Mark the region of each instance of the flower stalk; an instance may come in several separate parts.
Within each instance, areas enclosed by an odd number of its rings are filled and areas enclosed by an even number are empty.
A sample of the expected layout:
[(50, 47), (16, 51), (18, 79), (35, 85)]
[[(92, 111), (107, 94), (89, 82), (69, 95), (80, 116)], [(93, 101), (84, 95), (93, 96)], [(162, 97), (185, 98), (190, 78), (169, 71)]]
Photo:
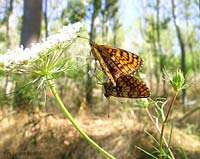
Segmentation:
[[(191, 84), (186, 84), (185, 82), (185, 78), (182, 72), (180, 71), (182, 70), (177, 70), (174, 74), (170, 75), (165, 69), (163, 71), (165, 75), (166, 79), (170, 85), (171, 85), (174, 90), (175, 93), (170, 102), (169, 105), (166, 116), (164, 118), (162, 121), (162, 125), (160, 135), (160, 142), (159, 140), (160, 146), (160, 159), (162, 159), (163, 158), (162, 153), (163, 148), (164, 132), (169, 116), (169, 114), (170, 114), (175, 101), (177, 96), (180, 91), (187, 88), (191, 86)], [(171, 155), (172, 158), (175, 158), (173, 157), (175, 156)]]
[(116, 159), (114, 157), (102, 148), (91, 139), (79, 126), (68, 111), (64, 105), (52, 81), (61, 74), (65, 72), (71, 68), (67, 66), (69, 62), (70, 65), (70, 60), (66, 60), (65, 56), (62, 51), (69, 47), (72, 42), (76, 39), (81, 28), (83, 24), (79, 23), (71, 24), (65, 26), (57, 33), (48, 37), (46, 41), (42, 41), (42, 43), (32, 44), (30, 48), (23, 48), (23, 46), (17, 47), (12, 50), (8, 50), (7, 54), (0, 54), (0, 71), (4, 71), (25, 73), (29, 75), (34, 76), (35, 79), (28, 83), (34, 84), (39, 83), (38, 87), (41, 87), (46, 84), (50, 89), (55, 98), (56, 101), (61, 110), (67, 118), (75, 128), (82, 136), (86, 140), (98, 151), (105, 157), (109, 159)]
[(106, 151), (92, 140), (78, 125), (71, 115), (68, 111), (64, 105), (57, 92), (54, 85), (52, 83), (51, 78), (47, 75), (46, 77), (48, 85), (51, 91), (54, 96), (56, 101), (60, 108), (67, 118), (75, 128), (82, 136), (85, 140), (86, 140), (98, 151), (104, 156), (107, 158), (111, 159), (115, 159), (115, 157), (114, 157)]

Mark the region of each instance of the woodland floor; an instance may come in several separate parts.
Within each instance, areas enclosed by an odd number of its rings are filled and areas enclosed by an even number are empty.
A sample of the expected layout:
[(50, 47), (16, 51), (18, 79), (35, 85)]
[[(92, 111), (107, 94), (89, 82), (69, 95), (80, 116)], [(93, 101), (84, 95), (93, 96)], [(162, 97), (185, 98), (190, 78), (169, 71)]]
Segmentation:
[[(48, 113), (40, 111), (30, 112), (22, 111), (6, 113), (2, 110), (0, 118), (0, 158), (5, 159), (37, 159), (41, 158), (56, 159), (103, 159), (104, 157), (100, 154), (81, 137), (68, 121), (57, 110), (57, 113)], [(149, 122), (147, 118), (139, 119), (132, 110), (125, 111), (122, 113), (116, 111), (110, 113), (110, 118), (107, 117), (107, 114), (99, 115), (92, 113), (86, 109), (83, 103), (75, 118), (84, 131), (106, 150), (118, 159), (146, 159), (151, 158), (135, 147), (138, 146), (150, 152), (154, 152), (153, 147), (155, 144), (154, 140), (146, 133), (148, 132), (155, 136), (156, 136), (156, 132), (154, 128), (148, 124)], [(172, 144), (176, 158), (183, 159), (183, 153), (179, 151), (183, 150), (189, 159), (196, 159), (200, 158), (200, 137), (190, 134), (179, 126), (175, 126), (173, 130)], [(143, 115), (143, 113), (139, 112), (139, 116)]]

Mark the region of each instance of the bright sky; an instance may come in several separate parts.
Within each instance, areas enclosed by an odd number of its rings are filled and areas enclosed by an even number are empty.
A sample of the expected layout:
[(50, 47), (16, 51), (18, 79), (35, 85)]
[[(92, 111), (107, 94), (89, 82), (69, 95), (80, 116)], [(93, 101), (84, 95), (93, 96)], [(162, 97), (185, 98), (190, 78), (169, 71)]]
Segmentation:
[(133, 19), (139, 16), (140, 14), (139, 6), (139, 2), (136, 0), (119, 0), (119, 7), (120, 5), (119, 11), (120, 19), (123, 25), (127, 30), (129, 26), (133, 25)]
[[(133, 31), (137, 29), (136, 28), (134, 25), (134, 19), (139, 16), (141, 12), (140, 1), (136, 0), (119, 0), (119, 16), (120, 22), (122, 25), (125, 32), (125, 40), (124, 44), (123, 49), (125, 49), (129, 51), (135, 51), (133, 48), (132, 41), (138, 37), (133, 37)], [(90, 19), (86, 19), (85, 24), (88, 30), (89, 30), (90, 26)]]
[[(134, 25), (134, 19), (139, 16), (141, 12), (140, 1), (136, 0), (119, 0), (119, 15), (120, 21), (122, 25), (125, 32), (125, 40), (123, 48), (128, 50), (130, 51), (134, 51), (133, 48), (132, 44), (131, 44), (135, 37), (133, 37), (133, 31), (136, 29)], [(63, 4), (59, 6), (58, 7), (56, 11), (52, 10), (49, 6), (48, 11), (49, 11), (48, 16), (51, 15), (51, 18), (58, 16), (58, 12), (59, 14), (63, 7), (66, 7), (66, 1), (64, 1), (56, 0), (61, 3)], [(90, 23), (89, 19), (85, 21), (85, 24), (89, 31)], [(20, 9), (15, 9), (17, 15), (22, 14), (23, 10), (20, 10), (20, 13), (19, 10)], [(15, 20), (14, 20), (15, 22), (17, 21)], [(52, 22), (55, 23), (55, 22), (56, 21)], [(51, 25), (51, 24), (52, 23), (48, 24)]]
[(131, 51), (135, 51), (133, 50), (132, 41), (134, 38), (132, 32), (135, 30), (133, 29), (137, 30), (134, 27), (134, 19), (140, 16), (141, 9), (140, 8), (140, 1), (136, 0), (119, 0), (119, 4), (120, 8), (119, 9), (120, 21), (122, 24), (126, 34), (125, 37), (124, 49)]

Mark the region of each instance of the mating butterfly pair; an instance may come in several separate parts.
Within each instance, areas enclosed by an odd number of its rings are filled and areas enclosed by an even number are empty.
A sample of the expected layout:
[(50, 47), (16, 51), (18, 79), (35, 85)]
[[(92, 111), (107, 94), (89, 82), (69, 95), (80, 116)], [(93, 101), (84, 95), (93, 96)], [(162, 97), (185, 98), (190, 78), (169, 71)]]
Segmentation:
[(104, 83), (105, 93), (104, 95), (107, 97), (112, 96), (118, 97), (133, 98), (146, 98), (150, 96), (150, 92), (148, 87), (145, 84), (135, 77), (131, 75), (139, 70), (143, 64), (143, 60), (139, 56), (125, 50), (119, 49), (104, 45), (99, 45), (93, 42), (90, 42), (91, 47), (91, 51), (94, 56), (99, 62), (104, 72), (107, 76), (109, 80), (108, 83)]

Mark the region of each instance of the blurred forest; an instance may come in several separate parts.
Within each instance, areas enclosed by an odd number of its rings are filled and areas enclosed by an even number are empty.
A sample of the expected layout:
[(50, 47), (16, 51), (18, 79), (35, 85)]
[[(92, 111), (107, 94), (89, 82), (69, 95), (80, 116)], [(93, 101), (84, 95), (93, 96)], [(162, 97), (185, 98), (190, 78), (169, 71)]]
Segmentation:
[[(45, 0), (0, 0), (0, 53), (5, 54), (8, 50), (20, 45), (30, 47), (31, 43), (35, 43), (47, 38), (57, 32), (62, 26), (77, 22), (84, 23), (80, 35), (97, 43), (127, 50), (135, 53), (145, 59), (142, 69), (135, 75), (146, 83), (151, 92), (151, 100), (158, 102), (168, 103), (172, 97), (173, 89), (167, 81), (163, 69), (166, 69), (169, 73), (173, 73), (180, 68), (187, 83), (191, 83), (191, 87), (182, 90), (178, 95), (169, 118), (170, 122), (174, 124), (171, 144), (176, 159), (190, 158), (195, 159), (200, 158), (200, 76), (200, 0), (144, 0), (140, 1), (132, 0)], [(107, 79), (98, 64), (96, 71), (96, 76), (90, 77), (89, 73), (94, 67), (94, 61), (91, 57), (89, 40), (77, 38), (67, 51), (70, 58), (75, 58), (74, 62), (77, 68), (58, 78), (56, 82), (61, 97), (70, 112), (82, 127), (95, 141), (118, 159), (144, 159), (150, 157), (135, 146), (138, 146), (153, 154), (155, 141), (145, 132), (152, 134), (155, 138), (159, 138), (142, 104), (140, 99), (133, 99), (111, 97), (107, 99), (103, 94), (102, 83)], [(64, 116), (56, 104), (50, 91), (47, 89), (45, 93), (33, 85), (26, 85), (32, 78), (25, 75), (0, 71), (0, 109), (0, 138), (0, 158), (36, 158), (85, 159), (92, 158), (99, 159), (104, 158), (80, 136)], [(166, 129), (166, 136), (170, 136), (170, 123)], [(149, 106), (149, 111), (155, 116), (154, 107)], [(110, 116), (108, 119), (108, 107)]]

